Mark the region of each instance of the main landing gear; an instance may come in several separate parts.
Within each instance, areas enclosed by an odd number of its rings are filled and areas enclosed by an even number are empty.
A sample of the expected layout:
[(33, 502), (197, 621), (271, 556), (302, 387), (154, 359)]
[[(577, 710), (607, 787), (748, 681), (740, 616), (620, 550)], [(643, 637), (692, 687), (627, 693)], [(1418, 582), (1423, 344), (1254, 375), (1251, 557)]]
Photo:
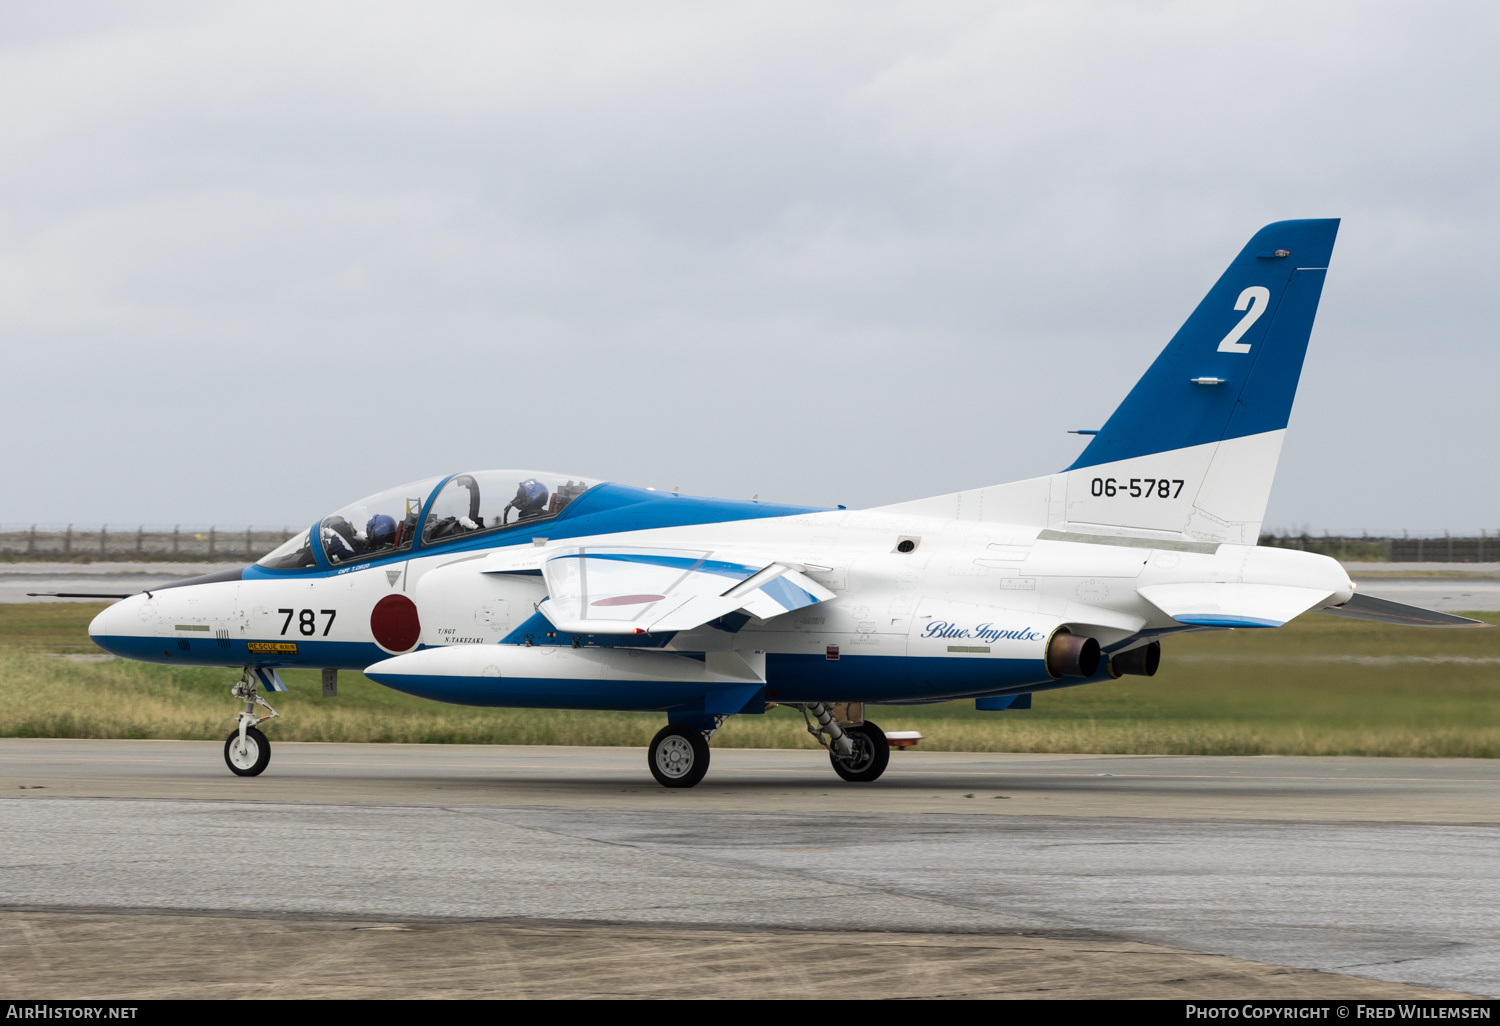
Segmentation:
[[(258, 724), (279, 715), (258, 693), (253, 672), (247, 669), (242, 679), (230, 689), (234, 696), (245, 701), (245, 709), (237, 715), (238, 726), (226, 739), (224, 753), (226, 763), (232, 772), (239, 776), (255, 776), (263, 772), (270, 760), (271, 748), (268, 739), (258, 728)], [(269, 710), (268, 715), (257, 718), (254, 713), (257, 704)]]
[(827, 703), (813, 703), (801, 707), (810, 735), (828, 750), (833, 769), (843, 780), (851, 782), (872, 782), (879, 778), (887, 768), (890, 757), (890, 746), (883, 731), (876, 725), (868, 721), (845, 728), (838, 723)]
[(710, 734), (717, 730), (706, 731), (687, 724), (668, 724), (655, 736), (648, 750), (648, 765), (654, 777), (662, 786), (670, 788), (690, 788), (702, 780), (709, 767), (710, 753), (706, 733)]
[[(825, 702), (795, 706), (802, 711), (810, 734), (828, 750), (833, 770), (843, 779), (850, 782), (873, 782), (883, 774), (890, 760), (890, 744), (881, 728), (868, 721), (846, 727), (839, 724), (831, 706)], [(691, 788), (701, 781), (709, 768), (710, 752), (708, 741), (727, 717), (710, 717), (711, 727), (694, 723), (671, 723), (656, 734), (648, 749), (648, 765), (653, 776), (662, 786), (670, 788)]]

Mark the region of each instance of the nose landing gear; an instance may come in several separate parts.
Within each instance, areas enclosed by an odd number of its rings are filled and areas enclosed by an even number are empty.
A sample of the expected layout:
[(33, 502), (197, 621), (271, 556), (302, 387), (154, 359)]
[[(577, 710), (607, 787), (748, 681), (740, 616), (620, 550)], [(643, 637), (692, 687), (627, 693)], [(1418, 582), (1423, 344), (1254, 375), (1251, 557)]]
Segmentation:
[(261, 731), (252, 726), (245, 728), (243, 732), (239, 730), (232, 732), (226, 740), (224, 752), (226, 763), (234, 774), (241, 776), (254, 776), (260, 774), (268, 765), (270, 758), (270, 748), (269, 741)]
[[(237, 715), (238, 726), (226, 739), (224, 753), (226, 763), (232, 772), (239, 776), (257, 776), (264, 770), (270, 761), (271, 748), (268, 739), (258, 728), (258, 724), (280, 714), (257, 693), (256, 679), (252, 671), (247, 669), (242, 679), (232, 687), (231, 694), (245, 702), (245, 709)], [(268, 709), (268, 715), (257, 718), (255, 714), (257, 704)]]

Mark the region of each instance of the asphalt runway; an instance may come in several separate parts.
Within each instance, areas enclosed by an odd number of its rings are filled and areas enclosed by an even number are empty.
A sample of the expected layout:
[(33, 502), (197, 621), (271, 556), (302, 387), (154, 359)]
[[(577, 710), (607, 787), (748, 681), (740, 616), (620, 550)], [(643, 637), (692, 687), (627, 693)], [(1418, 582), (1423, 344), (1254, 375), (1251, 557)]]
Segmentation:
[(1500, 831), (1500, 766), (1479, 760), (1034, 756), (904, 752), (875, 786), (842, 784), (816, 752), (719, 750), (704, 785), (668, 792), (650, 781), (640, 749), (278, 744), (268, 773), (249, 781), (228, 775), (218, 743), (0, 739), (0, 757), (0, 983), (7, 994), (56, 995), (628, 996), (633, 995), (905, 996), (1414, 997), (1441, 991), (1500, 996), (1500, 893), (1493, 862)]

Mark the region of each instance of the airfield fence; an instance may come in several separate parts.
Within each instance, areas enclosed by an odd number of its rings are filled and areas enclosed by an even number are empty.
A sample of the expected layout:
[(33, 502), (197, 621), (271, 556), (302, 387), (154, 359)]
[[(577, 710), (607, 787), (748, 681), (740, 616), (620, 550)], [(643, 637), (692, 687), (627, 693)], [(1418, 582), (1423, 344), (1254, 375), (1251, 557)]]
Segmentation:
[(101, 525), (91, 530), (68, 525), (0, 525), (0, 561), (91, 562), (137, 561), (142, 562), (211, 562), (259, 559), (296, 533), (290, 528), (269, 529), (252, 527), (234, 528), (192, 525), (116, 527)]
[[(209, 562), (259, 559), (298, 532), (290, 528), (221, 528), (216, 525), (192, 525), (117, 527), (101, 525), (93, 530), (53, 524), (0, 524), (0, 562)], [(1475, 563), (1500, 561), (1500, 536), (1482, 532), (1478, 537), (1440, 536), (1412, 537), (1359, 537), (1281, 533), (1261, 535), (1259, 545), (1299, 549), (1349, 561)]]

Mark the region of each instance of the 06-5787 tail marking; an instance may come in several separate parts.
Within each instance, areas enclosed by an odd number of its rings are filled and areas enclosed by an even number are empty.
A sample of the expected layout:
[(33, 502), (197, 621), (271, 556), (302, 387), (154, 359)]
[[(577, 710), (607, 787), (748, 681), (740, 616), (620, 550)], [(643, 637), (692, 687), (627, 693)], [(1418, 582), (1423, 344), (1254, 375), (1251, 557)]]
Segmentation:
[(1180, 496), (1184, 483), (1184, 479), (1152, 478), (1132, 478), (1128, 481), (1117, 481), (1113, 478), (1096, 478), (1091, 479), (1090, 493), (1095, 497), (1106, 496), (1127, 495), (1133, 498), (1176, 498)]

